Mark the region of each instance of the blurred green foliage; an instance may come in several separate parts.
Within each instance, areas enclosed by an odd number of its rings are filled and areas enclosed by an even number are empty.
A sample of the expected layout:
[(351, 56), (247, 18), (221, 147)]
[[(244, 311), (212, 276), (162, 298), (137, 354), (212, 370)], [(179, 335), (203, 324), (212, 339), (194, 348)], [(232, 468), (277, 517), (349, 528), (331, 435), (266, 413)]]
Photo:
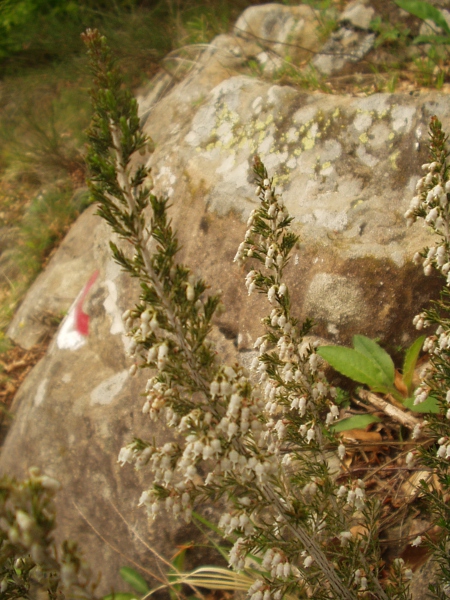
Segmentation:
[[(135, 0), (55, 0), (4, 0), (0, 4), (0, 57), (1, 61), (0, 74), (14, 74), (23, 67), (35, 67), (56, 60), (66, 61), (71, 55), (83, 53), (79, 35), (85, 28), (111, 24), (121, 16), (135, 12), (143, 3)], [(159, 11), (166, 8), (165, 3), (157, 2), (154, 7)]]
[(75, 55), (81, 56), (83, 52), (80, 35), (86, 28), (99, 28), (107, 36), (118, 59), (137, 56), (138, 62), (145, 48), (145, 59), (149, 61), (149, 49), (153, 50), (153, 59), (160, 58), (178, 46), (189, 43), (205, 43), (228, 28), (231, 21), (252, 1), (236, 0), (229, 2), (222, 0), (28, 0), (1, 0), (0, 5), (0, 76), (7, 74), (16, 74), (24, 68), (42, 66), (54, 61), (66, 62)]

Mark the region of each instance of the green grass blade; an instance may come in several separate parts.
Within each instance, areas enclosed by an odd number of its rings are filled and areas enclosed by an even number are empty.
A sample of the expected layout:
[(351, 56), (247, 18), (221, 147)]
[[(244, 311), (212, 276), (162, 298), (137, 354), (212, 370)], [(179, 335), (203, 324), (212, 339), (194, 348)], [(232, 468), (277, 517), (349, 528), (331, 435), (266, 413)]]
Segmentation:
[[(131, 586), (135, 590), (140, 594), (144, 595), (148, 593), (150, 588), (144, 578), (137, 572), (133, 569), (129, 567), (122, 567), (119, 572), (123, 580)], [(123, 600), (128, 600), (124, 598)]]
[(450, 29), (442, 13), (436, 8), (430, 4), (421, 0), (394, 0), (397, 5), (404, 10), (424, 21), (428, 19), (432, 20), (436, 25), (442, 29), (448, 34), (450, 34)]
[(378, 365), (367, 356), (356, 351), (357, 350), (336, 346), (322, 346), (317, 349), (317, 354), (323, 358), (334, 368), (339, 372), (357, 382), (365, 384), (375, 391), (388, 392), (388, 386), (386, 386), (384, 374)]
[(402, 373), (403, 381), (408, 389), (408, 393), (412, 394), (412, 381), (416, 364), (426, 336), (424, 335), (418, 338), (406, 351), (403, 366), (403, 375)]
[(395, 377), (395, 369), (394, 364), (389, 354), (374, 341), (367, 337), (362, 335), (355, 335), (353, 338), (353, 343), (355, 350), (377, 364), (383, 374), (383, 384), (387, 386), (393, 386)]

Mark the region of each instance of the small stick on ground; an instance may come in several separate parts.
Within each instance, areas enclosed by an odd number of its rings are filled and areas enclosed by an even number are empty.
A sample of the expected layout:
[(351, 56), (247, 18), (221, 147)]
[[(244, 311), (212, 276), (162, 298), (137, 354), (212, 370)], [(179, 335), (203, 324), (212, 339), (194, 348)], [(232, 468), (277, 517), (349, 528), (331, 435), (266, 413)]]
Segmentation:
[(382, 411), (387, 415), (402, 425), (412, 430), (422, 422), (420, 420), (408, 413), (403, 411), (392, 404), (386, 401), (377, 395), (366, 390), (360, 390), (358, 394), (361, 399), (368, 402), (377, 409)]

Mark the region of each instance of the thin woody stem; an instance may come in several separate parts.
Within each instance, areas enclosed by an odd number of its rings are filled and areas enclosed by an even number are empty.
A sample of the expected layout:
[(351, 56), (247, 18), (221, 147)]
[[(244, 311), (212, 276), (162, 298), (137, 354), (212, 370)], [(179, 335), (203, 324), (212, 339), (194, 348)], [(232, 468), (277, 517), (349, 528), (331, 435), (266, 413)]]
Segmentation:
[[(177, 341), (181, 347), (186, 358), (189, 375), (199, 390), (208, 396), (209, 392), (208, 382), (198, 373), (198, 362), (183, 333), (183, 329), (180, 322), (164, 292), (163, 287), (153, 267), (150, 253), (144, 241), (144, 233), (141, 223), (137, 218), (136, 223), (138, 231), (138, 236), (136, 242), (142, 255), (146, 272), (150, 278), (153, 286), (160, 302), (166, 312), (170, 324), (174, 330)], [(114, 145), (116, 157), (117, 180), (124, 194), (131, 212), (135, 212), (136, 204), (133, 195), (129, 175), (123, 165), (122, 158), (120, 151), (120, 133), (116, 124), (110, 121), (110, 129)]]

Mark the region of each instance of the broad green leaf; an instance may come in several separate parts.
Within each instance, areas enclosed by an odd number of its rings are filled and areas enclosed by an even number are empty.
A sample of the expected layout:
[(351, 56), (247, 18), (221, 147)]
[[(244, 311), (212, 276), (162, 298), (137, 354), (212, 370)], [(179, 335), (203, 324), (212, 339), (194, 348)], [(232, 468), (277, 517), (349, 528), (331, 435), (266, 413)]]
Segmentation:
[(402, 375), (403, 381), (407, 388), (409, 393), (411, 393), (412, 380), (419, 355), (423, 345), (426, 336), (422, 335), (406, 350), (403, 366), (403, 371)]
[(381, 419), (373, 415), (356, 415), (351, 417), (343, 419), (334, 425), (331, 426), (331, 428), (335, 433), (346, 431), (353, 429), (364, 429), (370, 424), (381, 421)]
[(331, 366), (344, 375), (360, 383), (364, 383), (374, 390), (386, 393), (389, 391), (389, 386), (385, 386), (384, 375), (378, 365), (366, 356), (352, 349), (336, 346), (322, 346), (317, 349), (317, 354), (326, 360)]
[(136, 598), (136, 594), (120, 592), (119, 593), (109, 594), (103, 597), (102, 600), (138, 600), (138, 598)]
[[(131, 586), (135, 590), (139, 593), (144, 595), (149, 592), (149, 587), (147, 583), (143, 577), (137, 572), (133, 569), (129, 567), (122, 567), (119, 572), (123, 580)], [(124, 598), (123, 600), (128, 600)]]
[(437, 26), (443, 29), (446, 33), (450, 34), (450, 29), (442, 13), (436, 8), (430, 4), (421, 0), (394, 0), (399, 7), (424, 21), (428, 19), (432, 20)]
[(417, 405), (414, 405), (415, 397), (405, 399), (403, 403), (405, 407), (414, 412), (423, 413), (434, 413), (436, 414), (440, 412), (440, 409), (437, 401), (434, 397), (430, 396), (424, 401)]
[(355, 335), (353, 338), (353, 344), (356, 351), (364, 355), (378, 365), (384, 376), (384, 380), (383, 383), (388, 386), (392, 386), (395, 378), (395, 369), (394, 364), (389, 354), (374, 341), (367, 337), (362, 335)]

